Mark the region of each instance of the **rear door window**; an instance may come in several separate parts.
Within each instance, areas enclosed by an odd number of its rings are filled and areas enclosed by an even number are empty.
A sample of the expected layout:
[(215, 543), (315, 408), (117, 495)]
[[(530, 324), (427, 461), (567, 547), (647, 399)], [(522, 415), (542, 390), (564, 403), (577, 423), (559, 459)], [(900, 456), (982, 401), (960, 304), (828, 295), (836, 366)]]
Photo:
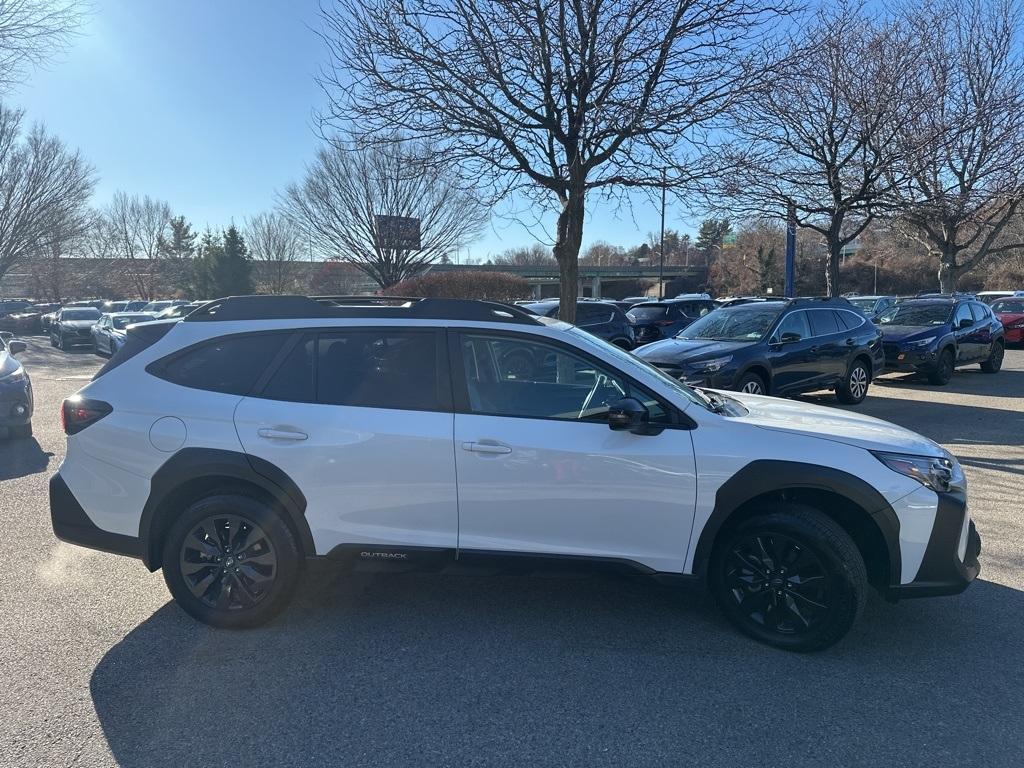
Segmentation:
[(433, 330), (418, 331), (397, 329), (360, 330), (320, 333), (317, 354), (316, 390), (317, 402), (336, 405), (409, 410), (447, 410), (448, 395), (443, 391), (440, 376), (438, 334)]

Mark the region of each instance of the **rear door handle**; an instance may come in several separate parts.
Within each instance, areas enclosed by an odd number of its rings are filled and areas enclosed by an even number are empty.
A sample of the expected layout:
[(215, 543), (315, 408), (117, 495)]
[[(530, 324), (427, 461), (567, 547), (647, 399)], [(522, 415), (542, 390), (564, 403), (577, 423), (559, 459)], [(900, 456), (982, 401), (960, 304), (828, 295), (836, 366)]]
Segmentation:
[(290, 430), (266, 428), (261, 428), (256, 432), (260, 437), (268, 439), (277, 440), (302, 441), (308, 439), (308, 434), (298, 430)]
[(462, 448), (467, 451), (486, 454), (508, 454), (513, 450), (508, 446), (494, 442), (462, 442)]

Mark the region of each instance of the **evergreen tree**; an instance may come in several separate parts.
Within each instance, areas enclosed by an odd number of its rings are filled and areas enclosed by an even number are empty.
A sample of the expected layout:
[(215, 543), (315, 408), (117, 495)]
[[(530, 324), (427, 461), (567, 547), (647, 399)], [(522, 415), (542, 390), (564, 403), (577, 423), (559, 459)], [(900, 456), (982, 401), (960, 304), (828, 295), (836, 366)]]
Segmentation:
[(698, 251), (707, 259), (721, 249), (724, 242), (731, 232), (731, 224), (728, 218), (719, 219), (711, 218), (702, 222), (695, 245)]
[(193, 280), (197, 297), (212, 299), (228, 296), (252, 294), (254, 290), (252, 278), (252, 263), (242, 235), (235, 226), (231, 225), (220, 237), (209, 231), (204, 233), (200, 247), (200, 256), (194, 261)]
[(179, 215), (170, 219), (169, 223), (170, 235), (166, 238), (161, 237), (161, 243), (160, 252), (163, 257), (180, 260), (194, 257), (196, 249), (196, 234), (192, 231), (191, 226), (184, 216)]

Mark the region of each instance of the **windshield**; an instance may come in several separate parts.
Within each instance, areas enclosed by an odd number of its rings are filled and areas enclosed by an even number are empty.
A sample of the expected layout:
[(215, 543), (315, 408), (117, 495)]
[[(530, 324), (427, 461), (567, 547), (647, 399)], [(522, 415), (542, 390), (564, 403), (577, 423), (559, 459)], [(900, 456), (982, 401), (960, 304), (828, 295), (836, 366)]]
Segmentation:
[(945, 324), (949, 319), (952, 309), (951, 305), (937, 304), (901, 304), (885, 312), (877, 321), (877, 325), (914, 326), (928, 326)]
[(113, 318), (112, 322), (115, 329), (123, 329), (131, 324), (149, 321), (153, 319), (150, 315), (146, 315), (141, 315), (123, 316)]
[(711, 404), (704, 396), (645, 361), (622, 349), (595, 336), (584, 330), (573, 326), (567, 327), (566, 332), (572, 334), (577, 342), (581, 342), (585, 346), (598, 349), (608, 355), (612, 356), (624, 371), (633, 375), (642, 374), (652, 374), (673, 391), (680, 394), (690, 402), (694, 403), (707, 410), (711, 410)]
[(852, 298), (848, 301), (862, 311), (872, 311), (876, 303), (876, 299), (866, 298)]
[(662, 319), (665, 317), (668, 311), (668, 307), (662, 306), (633, 306), (626, 315), (638, 322), (650, 322)]
[(992, 305), (992, 311), (996, 313), (1024, 313), (1024, 299), (1004, 300), (995, 301)]
[(98, 319), (101, 313), (96, 309), (74, 309), (62, 311), (61, 320), (68, 320), (72, 321)]
[(749, 304), (717, 309), (696, 321), (676, 336), (681, 339), (700, 339), (722, 341), (758, 341), (768, 332), (782, 310), (781, 305), (769, 306), (761, 304)]

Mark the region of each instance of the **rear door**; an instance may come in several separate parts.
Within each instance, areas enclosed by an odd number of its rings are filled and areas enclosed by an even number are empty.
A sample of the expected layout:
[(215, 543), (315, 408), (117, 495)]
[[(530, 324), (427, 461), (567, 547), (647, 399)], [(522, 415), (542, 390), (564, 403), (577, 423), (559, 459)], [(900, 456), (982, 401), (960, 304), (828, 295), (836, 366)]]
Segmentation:
[(453, 421), (446, 352), (441, 329), (382, 328), (326, 330), (297, 337), (283, 362), (235, 410), (235, 424), (246, 453), (275, 465), (292, 477), (307, 499), (306, 514), (319, 555), (338, 547), (367, 544), (455, 549), (458, 520), (452, 435)]
[(809, 349), (811, 362), (817, 373), (814, 382), (821, 385), (829, 384), (845, 376), (847, 349), (846, 340), (853, 337), (846, 331), (845, 325), (841, 324), (834, 311), (826, 308), (808, 309), (808, 315), (814, 342)]

